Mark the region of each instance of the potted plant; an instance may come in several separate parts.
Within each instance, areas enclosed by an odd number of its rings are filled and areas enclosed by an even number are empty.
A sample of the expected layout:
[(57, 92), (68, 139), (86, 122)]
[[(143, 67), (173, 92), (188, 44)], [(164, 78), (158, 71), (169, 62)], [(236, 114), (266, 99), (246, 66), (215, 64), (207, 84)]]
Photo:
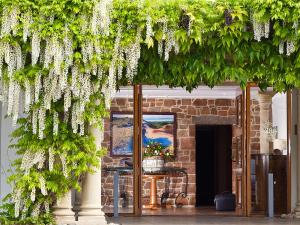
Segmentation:
[(143, 161), (142, 165), (145, 172), (157, 172), (161, 170), (164, 166), (165, 159), (168, 157), (170, 157), (170, 152), (164, 146), (157, 142), (151, 142), (144, 148)]

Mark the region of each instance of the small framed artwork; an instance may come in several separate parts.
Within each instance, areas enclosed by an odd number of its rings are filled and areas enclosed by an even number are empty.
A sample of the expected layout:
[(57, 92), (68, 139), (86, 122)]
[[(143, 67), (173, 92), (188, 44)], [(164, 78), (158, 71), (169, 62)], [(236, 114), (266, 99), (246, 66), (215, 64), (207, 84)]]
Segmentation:
[[(149, 143), (153, 142), (157, 142), (164, 146), (167, 150), (168, 149), (172, 156), (175, 156), (176, 142), (176, 126), (177, 122), (175, 113), (143, 113), (142, 132), (142, 142), (144, 147)], [(133, 152), (133, 114), (126, 112), (111, 112), (111, 141), (110, 156), (131, 156)]]

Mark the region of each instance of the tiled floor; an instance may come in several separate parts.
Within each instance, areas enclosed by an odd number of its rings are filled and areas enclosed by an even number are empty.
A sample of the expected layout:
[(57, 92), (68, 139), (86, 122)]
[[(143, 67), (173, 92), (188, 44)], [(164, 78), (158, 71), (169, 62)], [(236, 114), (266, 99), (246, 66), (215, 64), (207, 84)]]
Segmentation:
[(269, 225), (279, 225), (283, 224), (288, 225), (300, 225), (300, 220), (294, 219), (285, 219), (277, 218), (271, 219), (267, 218), (247, 217), (237, 217), (207, 216), (145, 216), (141, 217), (121, 217), (117, 219), (110, 218), (109, 221), (110, 222), (118, 223), (124, 225), (199, 225), (218, 225), (222, 224), (227, 225), (262, 225), (260, 224)]

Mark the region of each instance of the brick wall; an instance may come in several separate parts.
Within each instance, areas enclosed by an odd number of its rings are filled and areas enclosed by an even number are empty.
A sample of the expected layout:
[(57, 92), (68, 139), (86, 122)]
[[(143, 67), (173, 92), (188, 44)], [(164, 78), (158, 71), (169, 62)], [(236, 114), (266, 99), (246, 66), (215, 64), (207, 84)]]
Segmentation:
[[(234, 120), (236, 117), (236, 111), (235, 100), (217, 99), (161, 99), (147, 98), (143, 100), (143, 112), (172, 112), (177, 114), (177, 145), (176, 158), (175, 162), (168, 162), (167, 166), (177, 166), (187, 168), (189, 178), (188, 193), (188, 200), (184, 203), (190, 205), (195, 205), (196, 180), (195, 173), (195, 123), (197, 123), (197, 118), (203, 117), (217, 119), (215, 120), (221, 121), (228, 119)], [(109, 203), (112, 199), (113, 178), (111, 173), (103, 173), (102, 180), (102, 187), (103, 197), (102, 201), (104, 205)], [(117, 111), (122, 112), (126, 111), (132, 112), (133, 108), (133, 100), (131, 99), (119, 98), (121, 99), (114, 99), (111, 107), (111, 111)], [(122, 176), (120, 180), (120, 191), (126, 191), (130, 197), (130, 202), (132, 202), (132, 193), (133, 187), (132, 176)], [(176, 178), (171, 178), (170, 183), (170, 189), (171, 193), (174, 193), (173, 197), (183, 190), (184, 179), (180, 177)], [(120, 160), (125, 157), (110, 157), (109, 153), (102, 159), (102, 166), (119, 166)], [(103, 145), (109, 149), (110, 141), (110, 119), (105, 119), (105, 139)], [(149, 200), (150, 188), (150, 181), (143, 179), (143, 193), (144, 201)], [(165, 186), (165, 182), (162, 180), (158, 182), (158, 195), (161, 196)], [(175, 200), (171, 198), (170, 201)]]

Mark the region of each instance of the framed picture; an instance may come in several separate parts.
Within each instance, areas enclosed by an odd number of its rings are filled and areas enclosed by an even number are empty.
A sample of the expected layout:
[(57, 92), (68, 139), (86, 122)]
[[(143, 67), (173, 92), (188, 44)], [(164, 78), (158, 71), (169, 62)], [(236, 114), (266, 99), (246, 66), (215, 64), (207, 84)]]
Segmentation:
[[(177, 122), (175, 113), (143, 113), (142, 132), (142, 142), (144, 147), (151, 142), (158, 142), (167, 148), (171, 154), (171, 155), (175, 156), (176, 142), (176, 126)], [(129, 112), (111, 112), (111, 141), (110, 156), (131, 156), (133, 152), (133, 114)]]

